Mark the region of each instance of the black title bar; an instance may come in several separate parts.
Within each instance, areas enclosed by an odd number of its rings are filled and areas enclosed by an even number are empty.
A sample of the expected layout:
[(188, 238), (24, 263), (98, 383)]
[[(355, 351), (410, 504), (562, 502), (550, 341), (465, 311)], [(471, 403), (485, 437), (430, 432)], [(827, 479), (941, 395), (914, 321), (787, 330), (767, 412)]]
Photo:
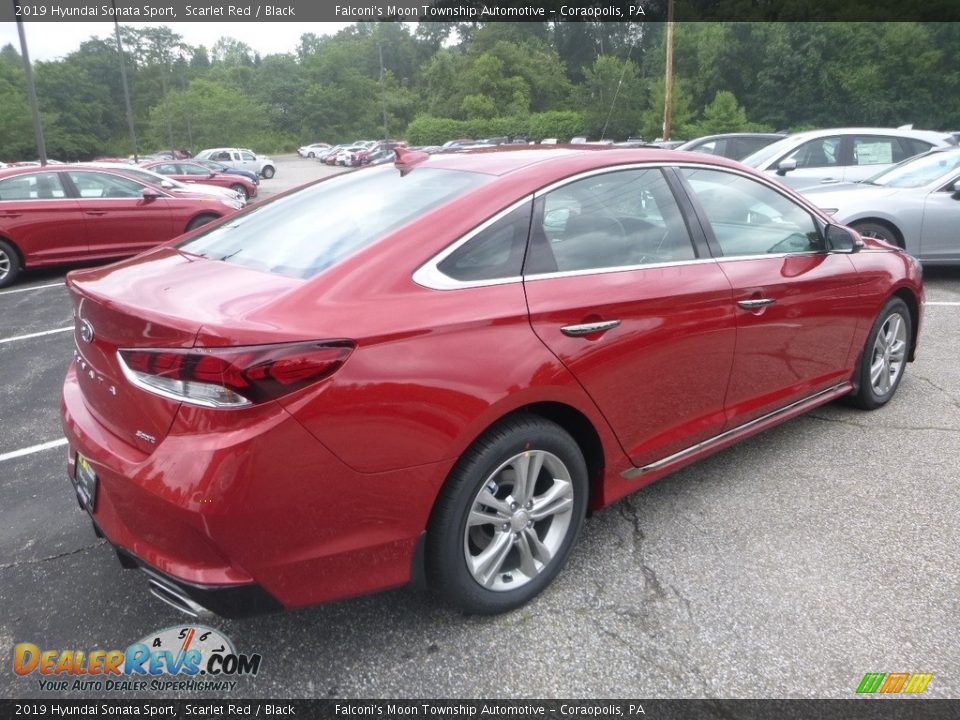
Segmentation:
[[(145, 22), (352, 22), (375, 21), (442, 22), (516, 22), (543, 21), (659, 22), (667, 19), (667, 0), (615, 0), (611, 2), (578, 2), (566, 0), (541, 0), (537, 2), (485, 2), (481, 0), (409, 0), (390, 3), (335, 0), (278, 0), (274, 3), (251, 0), (116, 0), (115, 4), (107, 0), (21, 0), (17, 10), (11, 0), (4, 0), (0, 5), (0, 21), (55, 22), (112, 21)], [(750, 0), (675, 0), (675, 20), (681, 21), (960, 21), (960, 4), (953, 0)]]

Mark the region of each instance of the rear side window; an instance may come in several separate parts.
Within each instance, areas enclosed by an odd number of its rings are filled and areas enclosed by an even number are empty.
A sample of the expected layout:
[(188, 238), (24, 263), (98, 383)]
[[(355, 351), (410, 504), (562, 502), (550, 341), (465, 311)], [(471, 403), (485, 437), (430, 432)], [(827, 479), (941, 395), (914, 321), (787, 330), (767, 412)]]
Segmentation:
[(860, 165), (889, 164), (899, 162), (914, 154), (908, 140), (887, 136), (855, 136), (853, 140), (853, 165)]
[(60, 199), (66, 196), (58, 175), (54, 173), (35, 173), (37, 174), (20, 175), (0, 181), (0, 200)]
[(309, 278), (380, 239), (408, 222), (490, 180), (493, 176), (476, 173), (426, 168), (419, 168), (403, 177), (393, 166), (340, 175), (244, 214), (178, 246), (185, 252), (293, 277)]
[(515, 209), (485, 228), (439, 263), (438, 269), (451, 278), (463, 281), (475, 281), (519, 277), (521, 274), (532, 208), (532, 200)]
[(144, 189), (142, 185), (128, 178), (105, 173), (82, 171), (70, 171), (66, 173), (77, 189), (81, 198), (113, 199), (134, 198), (140, 198)]

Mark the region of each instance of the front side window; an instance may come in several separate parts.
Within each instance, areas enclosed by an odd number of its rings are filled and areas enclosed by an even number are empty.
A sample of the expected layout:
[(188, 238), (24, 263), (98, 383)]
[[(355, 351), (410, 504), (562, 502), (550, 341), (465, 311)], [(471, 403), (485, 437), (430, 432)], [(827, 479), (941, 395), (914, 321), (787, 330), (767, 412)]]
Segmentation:
[(796, 160), (797, 168), (832, 167), (840, 164), (840, 148), (842, 139), (839, 135), (830, 137), (820, 138), (806, 142), (785, 158)]
[(659, 169), (638, 169), (604, 173), (569, 183), (545, 195), (542, 201), (542, 213), (534, 223), (530, 261), (525, 269), (526, 274), (628, 267), (663, 262), (691, 260), (696, 257), (689, 234), (673, 195)]
[(9, 200), (37, 200), (66, 198), (58, 173), (43, 172), (24, 175), (19, 175), (0, 181), (0, 201)]
[(719, 170), (684, 168), (682, 172), (707, 217), (723, 256), (736, 256), (820, 251), (823, 246), (818, 227), (812, 215), (800, 205), (758, 181), (733, 173)]
[(81, 198), (108, 198), (112, 199), (127, 198), (142, 198), (143, 186), (128, 178), (110, 174), (82, 171), (69, 171), (68, 176), (76, 187)]
[(188, 163), (185, 163), (180, 165), (181, 170), (183, 175), (198, 176), (208, 177), (210, 175), (210, 171), (200, 165)]
[(241, 152), (241, 156), (242, 160), (247, 161), (254, 161), (257, 159), (256, 158), (252, 153), (248, 152)]
[(377, 241), (401, 226), (491, 180), (493, 175), (421, 167), (403, 176), (393, 166), (340, 175), (238, 216), (180, 245), (184, 252), (298, 278), (309, 278)]

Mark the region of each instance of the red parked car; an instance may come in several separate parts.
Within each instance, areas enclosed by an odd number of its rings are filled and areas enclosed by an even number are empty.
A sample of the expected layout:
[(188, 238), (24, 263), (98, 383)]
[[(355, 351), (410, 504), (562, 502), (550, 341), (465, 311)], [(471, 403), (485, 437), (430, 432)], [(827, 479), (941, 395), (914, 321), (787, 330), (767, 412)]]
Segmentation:
[(858, 236), (779, 183), (730, 161), (662, 150), (546, 148), (432, 155), (400, 150), (397, 163), (327, 178), (185, 239), (108, 268), (70, 273), (67, 283), (76, 307), (76, 357), (65, 380), (61, 414), (70, 449), (68, 471), (82, 505), (128, 566), (147, 570), (154, 593), (188, 613), (205, 607), (226, 615), (298, 607), (404, 584), (419, 574), (451, 603), (470, 612), (491, 613), (514, 608), (542, 591), (562, 568), (589, 508), (598, 509), (718, 449), (843, 395), (865, 409), (889, 402), (916, 350), (923, 300), (920, 266), (909, 255), (882, 242)]
[(214, 219), (233, 213), (242, 206), (237, 200), (183, 192), (174, 193), (129, 177), (122, 172), (81, 165), (59, 164), (45, 167), (25, 167), (0, 170), (0, 288), (13, 283), (22, 269), (81, 261), (108, 259), (130, 255), (155, 246)]
[(227, 187), (241, 194), (247, 199), (255, 197), (257, 193), (257, 185), (246, 177), (234, 174), (217, 172), (195, 162), (173, 161), (163, 160), (143, 163), (142, 167), (186, 183), (199, 183)]

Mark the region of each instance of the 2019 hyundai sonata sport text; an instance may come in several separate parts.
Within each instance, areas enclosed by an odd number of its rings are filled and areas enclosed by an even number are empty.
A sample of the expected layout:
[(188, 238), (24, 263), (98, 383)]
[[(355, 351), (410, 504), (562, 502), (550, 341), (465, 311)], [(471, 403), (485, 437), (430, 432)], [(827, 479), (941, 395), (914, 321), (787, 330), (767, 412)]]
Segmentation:
[(601, 508), (704, 455), (845, 394), (864, 409), (889, 401), (916, 349), (923, 302), (920, 268), (910, 256), (875, 239), (861, 238), (776, 181), (724, 159), (657, 150), (549, 148), (432, 155), (400, 150), (396, 164), (339, 175), (248, 210), (111, 267), (74, 272), (67, 278), (76, 313), (76, 355), (63, 385), (62, 420), (69, 443), (69, 473), (81, 503), (127, 565), (147, 571), (153, 591), (186, 611), (204, 607), (226, 615), (303, 606), (404, 584), (419, 574), (451, 603), (470, 612), (493, 613), (516, 607), (542, 591), (562, 568), (589, 509)]

